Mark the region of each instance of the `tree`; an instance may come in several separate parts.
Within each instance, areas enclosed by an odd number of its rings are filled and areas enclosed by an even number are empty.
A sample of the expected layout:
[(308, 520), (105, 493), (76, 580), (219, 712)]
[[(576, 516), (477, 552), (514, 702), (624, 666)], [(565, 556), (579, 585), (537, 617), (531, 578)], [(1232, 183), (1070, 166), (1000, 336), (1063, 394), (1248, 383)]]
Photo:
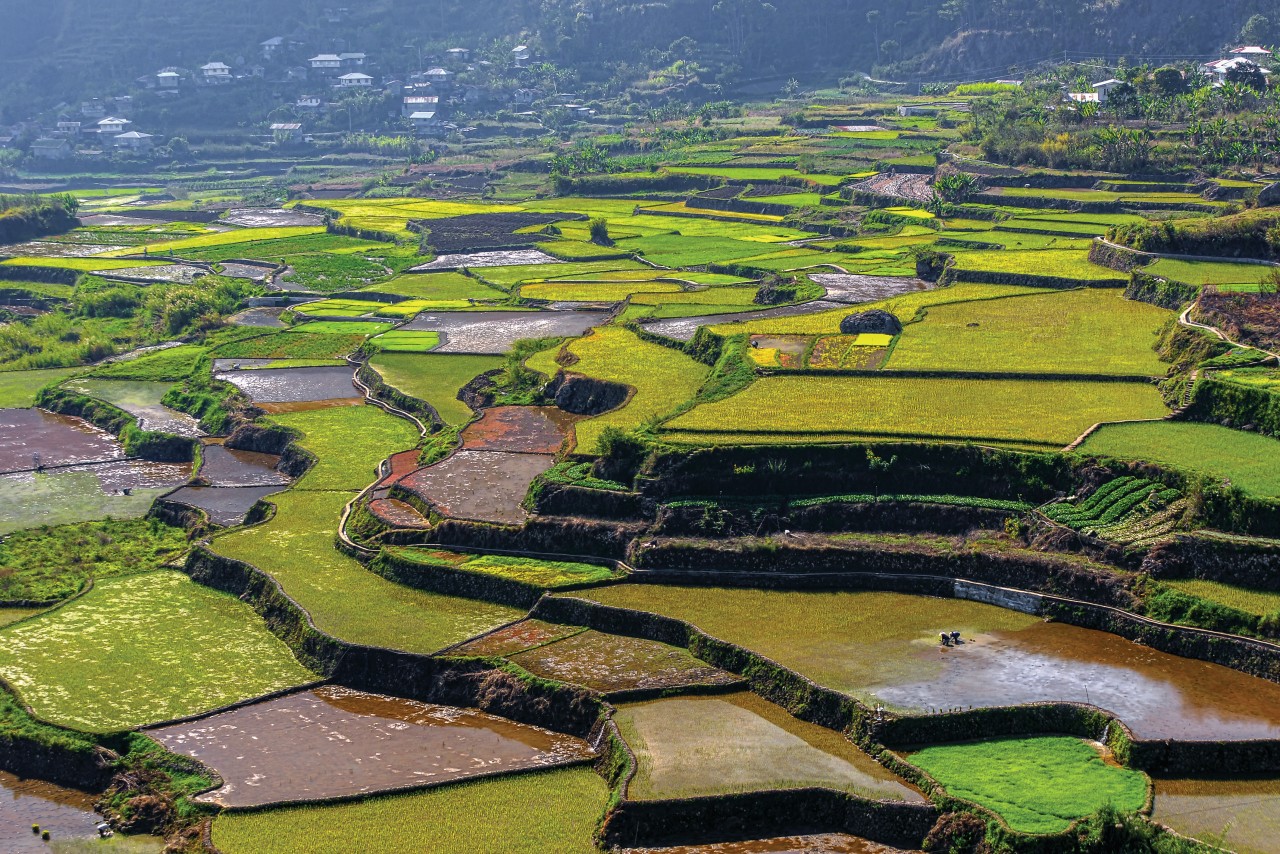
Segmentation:
[(735, 57), (742, 58), (748, 38), (755, 28), (759, 18), (776, 10), (774, 6), (761, 0), (718, 0), (712, 8), (712, 12), (723, 17), (725, 24), (729, 49)]
[(1246, 45), (1260, 45), (1274, 43), (1276, 35), (1276, 28), (1270, 19), (1260, 14), (1254, 14), (1246, 22), (1241, 29), (1238, 38), (1239, 42)]
[(1266, 78), (1257, 64), (1247, 60), (1238, 64), (1227, 72), (1226, 76), (1227, 82), (1236, 84), (1251, 89), (1256, 92), (1260, 92), (1266, 89)]
[(607, 219), (601, 217), (591, 218), (589, 225), (590, 239), (592, 243), (603, 246), (612, 246), (613, 242), (609, 235)]
[(1171, 96), (1180, 94), (1186, 91), (1186, 80), (1178, 69), (1166, 66), (1155, 70), (1152, 77), (1155, 88), (1164, 94)]

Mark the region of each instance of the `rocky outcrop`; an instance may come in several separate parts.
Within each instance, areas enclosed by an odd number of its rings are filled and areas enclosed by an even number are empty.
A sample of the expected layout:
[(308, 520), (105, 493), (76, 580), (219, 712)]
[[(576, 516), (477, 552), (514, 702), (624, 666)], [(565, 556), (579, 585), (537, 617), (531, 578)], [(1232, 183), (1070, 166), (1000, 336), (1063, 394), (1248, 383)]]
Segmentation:
[(553, 397), (556, 406), (565, 411), (576, 414), (594, 416), (616, 408), (627, 400), (631, 392), (630, 388), (624, 385), (560, 371), (545, 389), (547, 395)]
[(896, 316), (886, 311), (877, 309), (855, 313), (844, 318), (840, 324), (840, 333), (849, 335), (864, 333), (896, 335), (902, 331), (901, 323)]

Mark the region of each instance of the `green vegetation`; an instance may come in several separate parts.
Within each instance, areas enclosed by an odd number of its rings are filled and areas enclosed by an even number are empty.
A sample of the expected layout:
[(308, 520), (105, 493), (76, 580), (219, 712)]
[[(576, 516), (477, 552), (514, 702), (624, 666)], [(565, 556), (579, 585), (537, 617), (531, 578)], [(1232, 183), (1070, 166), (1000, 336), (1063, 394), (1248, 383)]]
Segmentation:
[(1026, 445), (1065, 446), (1096, 422), (1161, 417), (1167, 412), (1155, 387), (1143, 383), (1028, 380), (986, 380), (931, 378), (779, 376), (760, 379), (743, 391), (722, 401), (704, 404), (666, 423), (664, 430), (683, 441), (733, 443), (740, 434), (777, 435), (776, 441), (824, 441), (827, 436), (892, 436), (951, 439)]
[[(209, 233), (184, 239), (159, 243), (148, 246), (148, 251), (152, 254), (179, 254), (191, 250), (236, 245), (239, 254), (253, 254), (253, 244), (284, 238), (291, 238), (325, 233), (323, 227), (301, 226), (303, 227), (279, 227), (240, 229)], [(136, 249), (128, 248), (106, 253), (101, 257), (108, 258), (135, 253)]]
[(317, 456), (317, 463), (293, 489), (271, 497), (278, 510), (267, 523), (217, 537), (213, 545), (215, 552), (252, 564), (275, 578), (309, 614), (321, 630), (348, 641), (428, 654), (518, 617), (518, 610), (409, 589), (376, 576), (334, 546), (334, 535), (343, 507), (375, 478), (378, 462), (395, 452), (413, 447), (418, 436), (409, 423), (368, 406), (316, 410), (276, 416), (277, 422), (302, 432), (302, 446)]
[(1162, 258), (1143, 268), (1142, 272), (1194, 285), (1227, 285), (1240, 284), (1255, 285), (1275, 268), (1263, 265), (1225, 261), (1218, 262), (1200, 261), (1187, 261), (1175, 259)]
[[(576, 424), (577, 450), (582, 453), (593, 453), (597, 449), (602, 432), (608, 427), (631, 429), (670, 414), (681, 405), (691, 401), (709, 374), (708, 368), (676, 350), (643, 341), (630, 331), (615, 326), (594, 329), (591, 334), (568, 345), (567, 350), (579, 359), (572, 366), (573, 372), (629, 386), (636, 391), (623, 407)], [(532, 369), (553, 377), (558, 369), (553, 351), (545, 351), (527, 360), (526, 364)]]
[(1028, 252), (993, 251), (966, 251), (956, 253), (956, 268), (961, 270), (1073, 279), (1083, 282), (1093, 282), (1105, 280), (1123, 280), (1123, 275), (1109, 269), (1090, 264), (1087, 250), (1059, 249), (1048, 249)]
[(888, 370), (983, 371), (1027, 373), (1077, 373), (1146, 376), (1163, 375), (1168, 367), (1158, 359), (1154, 346), (1157, 333), (1173, 313), (1142, 303), (1123, 299), (1111, 290), (1083, 289), (1063, 292), (929, 307), (922, 321), (908, 325), (896, 345), (887, 366)]
[(403, 353), (427, 353), (439, 345), (440, 338), (437, 332), (405, 330), (407, 331), (394, 330), (377, 336), (372, 339), (372, 344), (382, 352)]
[(392, 354), (383, 352), (371, 359), (370, 365), (393, 387), (432, 406), (447, 425), (459, 425), (468, 422), (474, 414), (468, 406), (457, 399), (459, 390), (478, 375), (502, 367), (502, 357), (486, 356), (435, 354), (436, 355)]
[(593, 564), (491, 555), (472, 555), (427, 548), (401, 548), (390, 550), (395, 555), (427, 566), (436, 565), (454, 567), (521, 582), (548, 589), (570, 585), (587, 584), (612, 580), (620, 576), (611, 567)]
[(1264, 590), (1258, 590), (1202, 579), (1176, 579), (1161, 581), (1162, 584), (1179, 592), (1259, 617), (1266, 617), (1280, 614), (1280, 593)]
[(936, 778), (950, 794), (985, 806), (999, 814), (1012, 829), (1028, 833), (1052, 833), (1066, 829), (1071, 823), (1108, 805), (1122, 812), (1136, 812), (1146, 804), (1146, 780), (1142, 773), (1106, 764), (1095, 747), (1078, 739), (1065, 736), (998, 740), (929, 747), (911, 755), (908, 759)]
[(155, 353), (147, 354), (131, 360), (104, 365), (94, 369), (91, 375), (96, 378), (144, 381), (179, 381), (192, 375), (206, 354), (205, 348), (190, 345), (167, 348)]
[(441, 272), (426, 274), (409, 274), (396, 277), (368, 288), (374, 292), (400, 295), (410, 298), (438, 302), (465, 302), (471, 300), (500, 300), (506, 297), (505, 293), (482, 283), (476, 279), (456, 272)]
[[(216, 348), (211, 354), (216, 358), (238, 359), (260, 358), (279, 359), (332, 359), (345, 357), (360, 347), (366, 338), (364, 334), (296, 334), (289, 331), (281, 331), (247, 337), (224, 344)], [(307, 326), (317, 326), (316, 322)]]
[(314, 675), (297, 663), (285, 645), (270, 633), (247, 605), (230, 596), (204, 588), (177, 572), (153, 572), (100, 582), (88, 594), (60, 608), (4, 630), (0, 653), (0, 674), (44, 720), (92, 731), (107, 731), (189, 715), (312, 680)]
[(187, 548), (185, 531), (154, 520), (108, 521), (30, 529), (16, 533), (0, 541), (0, 600), (50, 601), (64, 598), (79, 591), (88, 578), (102, 579), (122, 574), (153, 570), (180, 557)]
[(134, 488), (129, 495), (104, 491), (99, 478), (90, 471), (56, 471), (51, 472), (9, 476), (0, 480), (0, 536), (23, 529), (45, 525), (58, 526), (104, 519), (133, 519), (146, 515), (155, 499), (171, 489), (163, 486)]
[(57, 383), (78, 373), (77, 368), (59, 368), (53, 369), (0, 372), (0, 408), (26, 408), (34, 405), (36, 393), (44, 386)]
[(1079, 453), (1123, 459), (1146, 460), (1212, 477), (1229, 479), (1232, 485), (1260, 496), (1280, 498), (1280, 473), (1274, 461), (1280, 457), (1280, 440), (1211, 424), (1160, 421), (1151, 423), (1107, 425), (1091, 435), (1079, 448)]
[(213, 840), (225, 854), (345, 854), (353, 850), (379, 854), (403, 851), (406, 839), (437, 854), (471, 854), (482, 851), (501, 851), (510, 854), (541, 854), (552, 851), (568, 854), (594, 854), (593, 831), (608, 798), (607, 784), (589, 768), (581, 767), (502, 777), (429, 789), (418, 793), (380, 797), (340, 804), (283, 808), (251, 812), (223, 813), (214, 823)]

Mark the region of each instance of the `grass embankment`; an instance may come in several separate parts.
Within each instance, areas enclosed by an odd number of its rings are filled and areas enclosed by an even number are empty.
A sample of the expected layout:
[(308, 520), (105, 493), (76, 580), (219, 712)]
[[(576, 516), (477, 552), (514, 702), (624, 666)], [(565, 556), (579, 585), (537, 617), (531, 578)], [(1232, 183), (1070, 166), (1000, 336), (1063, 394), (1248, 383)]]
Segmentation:
[(1231, 484), (1247, 492), (1266, 497), (1280, 498), (1280, 441), (1269, 437), (1211, 424), (1161, 421), (1150, 423), (1109, 425), (1092, 434), (1078, 449), (1083, 454), (1153, 462), (1209, 476), (1229, 479)]
[(748, 437), (778, 431), (772, 442), (833, 441), (833, 437), (888, 436), (966, 440), (1017, 445), (1065, 446), (1097, 421), (1162, 418), (1167, 412), (1155, 387), (1144, 383), (1031, 380), (997, 380), (936, 378), (777, 376), (762, 378), (738, 394), (717, 402), (704, 404), (666, 423), (665, 431), (672, 440), (701, 444), (734, 444), (741, 434)]
[(945, 628), (969, 634), (1023, 629), (1038, 622), (1037, 618), (979, 603), (878, 592), (783, 592), (758, 590), (623, 584), (567, 594), (614, 606), (658, 613), (691, 623), (710, 635), (748, 648), (829, 687), (868, 698), (867, 689), (879, 684), (925, 678), (942, 664), (918, 654), (920, 650), (937, 646), (937, 632)]
[(213, 843), (226, 854), (346, 854), (355, 850), (376, 854), (404, 851), (409, 840), (413, 849), (441, 854), (474, 854), (478, 852), (503, 852), (507, 854), (593, 854), (597, 850), (591, 837), (609, 796), (605, 782), (589, 768), (576, 767), (447, 786), (410, 794), (388, 796), (334, 805), (296, 807), (219, 815), (213, 826)]
[(871, 799), (920, 800), (919, 796), (837, 732), (792, 717), (784, 709), (746, 692), (719, 696), (672, 698), (619, 706), (616, 718), (621, 734), (637, 755), (637, 772), (627, 791), (632, 799), (679, 798), (752, 791), (820, 786), (838, 789)]
[(430, 355), (391, 353), (382, 353), (371, 359), (370, 364), (384, 379), (387, 384), (432, 406), (446, 424), (453, 426), (463, 424), (473, 417), (473, 411), (457, 397), (460, 389), (479, 374), (502, 367), (503, 359), (497, 356), (456, 355), (438, 354)]
[[(337, 359), (350, 354), (363, 344), (366, 335), (353, 332), (344, 333), (340, 329), (337, 334), (316, 333), (302, 334), (291, 331), (283, 331), (251, 336), (223, 344), (215, 349), (211, 355), (215, 358), (238, 359), (258, 358), (281, 359)], [(315, 322), (306, 326), (317, 326)]]
[(180, 573), (161, 571), (99, 582), (92, 591), (63, 607), (5, 629), (0, 638), (0, 673), (43, 720), (91, 731), (116, 730), (192, 714), (315, 679), (315, 675), (298, 663), (285, 645), (270, 632), (246, 603), (196, 584)]
[(180, 556), (188, 548), (184, 530), (152, 520), (107, 521), (22, 530), (0, 541), (0, 601), (50, 601), (64, 598), (78, 591), (89, 577), (102, 579), (122, 574), (156, 569)]
[(94, 369), (91, 374), (92, 378), (158, 382), (182, 380), (192, 375), (199, 366), (207, 351), (203, 347), (192, 345), (183, 345), (144, 355), (132, 360), (103, 365)]
[[(598, 451), (598, 441), (606, 426), (630, 430), (650, 420), (668, 415), (693, 398), (710, 373), (708, 367), (675, 350), (643, 341), (630, 331), (615, 326), (594, 329), (591, 334), (568, 345), (568, 350), (579, 359), (568, 369), (576, 373), (632, 387), (636, 392), (624, 406), (576, 424), (577, 452), (590, 454)], [(553, 377), (559, 368), (554, 360), (557, 351), (549, 350), (531, 357), (526, 364), (533, 369)]]
[(591, 564), (494, 555), (473, 555), (427, 548), (408, 547), (390, 550), (396, 556), (427, 566), (436, 565), (454, 567), (547, 588), (612, 580), (619, 575), (610, 567)]
[(1144, 303), (1123, 299), (1117, 291), (1083, 289), (1065, 292), (935, 306), (930, 308), (922, 321), (908, 325), (894, 348), (886, 370), (977, 371), (1028, 373), (1076, 373), (1135, 376), (1162, 376), (1169, 367), (1160, 361), (1153, 347), (1158, 331), (1173, 313)]
[(51, 369), (0, 372), (0, 409), (9, 408), (26, 408), (34, 405), (36, 393), (44, 386), (59, 382), (80, 372), (81, 368), (55, 368)]
[(1144, 806), (1146, 799), (1146, 781), (1143, 773), (1106, 764), (1093, 746), (1076, 738), (1064, 736), (998, 740), (929, 747), (910, 756), (909, 760), (933, 776), (950, 794), (984, 805), (1001, 815), (1012, 829), (1028, 833), (1052, 833), (1066, 829), (1074, 820), (1093, 814), (1108, 804), (1123, 812), (1135, 812)]
[(520, 616), (515, 609), (414, 590), (383, 579), (334, 547), (334, 536), (343, 506), (375, 478), (377, 464), (392, 453), (414, 447), (418, 434), (408, 423), (369, 406), (306, 411), (276, 417), (277, 422), (303, 432), (302, 446), (316, 455), (319, 461), (293, 489), (272, 497), (278, 511), (269, 522), (215, 539), (214, 551), (249, 563), (273, 576), (310, 615), (321, 630), (347, 641), (428, 654)]

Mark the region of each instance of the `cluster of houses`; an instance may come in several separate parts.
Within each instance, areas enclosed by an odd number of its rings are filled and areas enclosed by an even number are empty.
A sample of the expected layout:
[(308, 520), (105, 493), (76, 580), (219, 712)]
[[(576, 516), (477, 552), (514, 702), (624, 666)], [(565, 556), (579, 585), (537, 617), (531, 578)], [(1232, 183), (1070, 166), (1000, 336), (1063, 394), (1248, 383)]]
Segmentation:
[[(100, 99), (92, 99), (81, 104), (77, 114), (64, 110), (53, 129), (46, 128), (44, 133), (32, 143), (31, 152), (35, 158), (47, 160), (65, 160), (75, 155), (78, 149), (85, 149), (79, 153), (102, 156), (118, 150), (141, 156), (150, 153), (157, 143), (155, 135), (131, 128), (132, 120), (108, 114), (109, 103)], [(129, 96), (112, 99), (110, 106), (129, 109), (132, 100)]]
[[(1267, 77), (1272, 72), (1266, 67), (1272, 57), (1272, 51), (1259, 46), (1239, 46), (1229, 51), (1226, 57), (1199, 65), (1199, 70), (1210, 81), (1210, 85), (1217, 87), (1224, 85), (1230, 78), (1231, 73), (1235, 71), (1257, 71)], [(1089, 92), (1068, 92), (1065, 99), (1078, 103), (1088, 103), (1105, 104), (1111, 92), (1117, 87), (1124, 85), (1124, 81), (1114, 78), (1110, 78), (1093, 84)]]

